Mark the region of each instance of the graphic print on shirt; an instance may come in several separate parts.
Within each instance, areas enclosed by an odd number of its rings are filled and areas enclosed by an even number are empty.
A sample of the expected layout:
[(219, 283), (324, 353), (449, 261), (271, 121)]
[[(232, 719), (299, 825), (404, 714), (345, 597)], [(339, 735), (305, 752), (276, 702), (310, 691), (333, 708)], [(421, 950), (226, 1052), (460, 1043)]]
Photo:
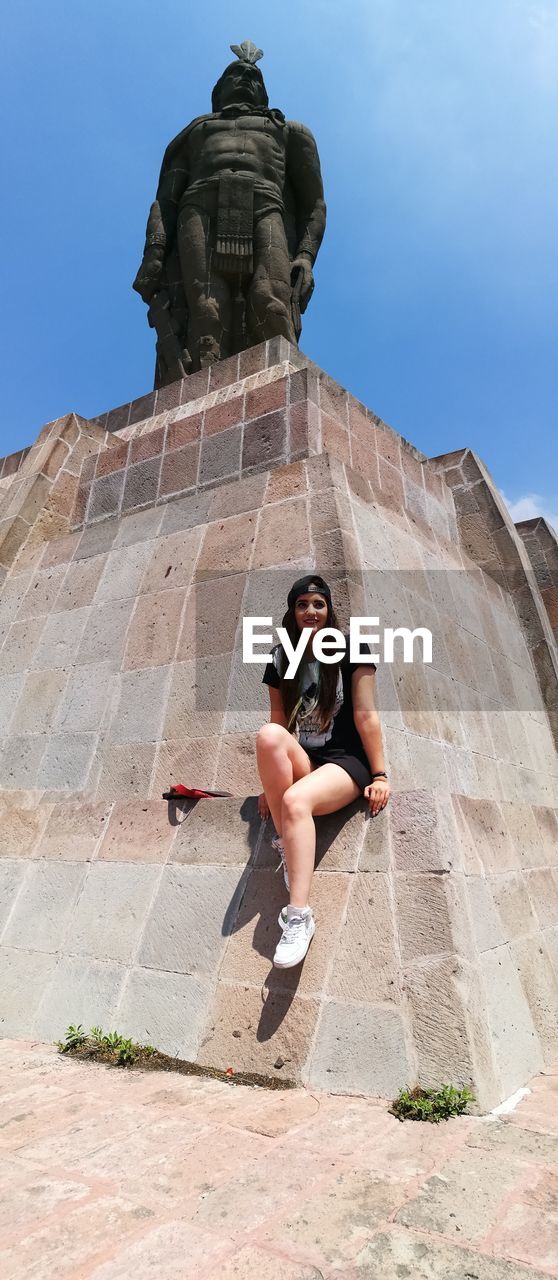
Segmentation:
[[(332, 736), (334, 720), (343, 705), (343, 681), (340, 667), (338, 673), (335, 701), (331, 718), (324, 730), (321, 725), (317, 712), (318, 694), (318, 681), (319, 663), (315, 660), (304, 665), (302, 669), (300, 697), (296, 712), (296, 728), (295, 735), (303, 747), (314, 748), (322, 747)], [(273, 656), (274, 666), (280, 671), (279, 650)]]

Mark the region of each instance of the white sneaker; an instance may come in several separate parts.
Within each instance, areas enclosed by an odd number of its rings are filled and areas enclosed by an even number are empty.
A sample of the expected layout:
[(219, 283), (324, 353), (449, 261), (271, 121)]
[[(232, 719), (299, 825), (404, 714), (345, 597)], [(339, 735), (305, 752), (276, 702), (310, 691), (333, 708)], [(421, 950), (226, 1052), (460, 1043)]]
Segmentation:
[(289, 968), (298, 965), (306, 955), (315, 930), (315, 922), (310, 908), (302, 909), (290, 906), (287, 909), (287, 921), (280, 941), (274, 954), (273, 963), (277, 968)]
[(272, 846), (279, 854), (281, 860), (277, 868), (278, 871), (282, 865), (284, 879), (287, 890), (291, 889), (290, 888), (287, 865), (286, 860), (283, 842), (281, 836), (275, 836), (271, 842)]

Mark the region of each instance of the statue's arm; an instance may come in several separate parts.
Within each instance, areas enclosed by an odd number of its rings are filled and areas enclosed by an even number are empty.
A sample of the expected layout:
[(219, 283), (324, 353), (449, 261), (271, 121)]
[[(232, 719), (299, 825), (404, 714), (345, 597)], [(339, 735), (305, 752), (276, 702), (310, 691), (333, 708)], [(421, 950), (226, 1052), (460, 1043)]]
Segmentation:
[(149, 303), (160, 286), (165, 259), (174, 242), (179, 201), (188, 184), (188, 172), (186, 158), (186, 147), (177, 147), (177, 138), (167, 149), (164, 157), (155, 200), (151, 206), (148, 218), (143, 258), (133, 286), (140, 294), (145, 302)]
[(297, 238), (296, 258), (304, 256), (313, 264), (317, 255), (325, 230), (326, 210), (319, 157), (313, 134), (304, 126), (295, 122), (288, 122), (289, 133), (287, 148), (287, 176), (291, 183), (295, 198), (296, 208)]
[(297, 246), (292, 265), (293, 295), (296, 299), (301, 313), (305, 311), (313, 291), (314, 285), (312, 268), (324, 234), (326, 218), (326, 210), (318, 151), (312, 133), (304, 126), (295, 122), (288, 122), (287, 158), (286, 175), (294, 194), (295, 206)]

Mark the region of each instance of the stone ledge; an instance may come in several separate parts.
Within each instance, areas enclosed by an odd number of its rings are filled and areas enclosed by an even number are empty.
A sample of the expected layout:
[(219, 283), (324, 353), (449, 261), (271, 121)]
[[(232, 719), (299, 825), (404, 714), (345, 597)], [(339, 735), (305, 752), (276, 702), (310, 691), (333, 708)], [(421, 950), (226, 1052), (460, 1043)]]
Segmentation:
[(242, 479), (327, 453), (346, 466), (348, 483), (358, 497), (384, 505), (398, 512), (405, 504), (410, 520), (423, 537), (449, 542), (456, 531), (451, 493), (423, 456), (292, 347), (288, 348), (289, 359), (250, 375), (243, 381), (223, 386), (190, 399), (188, 403), (118, 429), (118, 446), (84, 462), (71, 525), (73, 529), (164, 504), (177, 498), (240, 483)]

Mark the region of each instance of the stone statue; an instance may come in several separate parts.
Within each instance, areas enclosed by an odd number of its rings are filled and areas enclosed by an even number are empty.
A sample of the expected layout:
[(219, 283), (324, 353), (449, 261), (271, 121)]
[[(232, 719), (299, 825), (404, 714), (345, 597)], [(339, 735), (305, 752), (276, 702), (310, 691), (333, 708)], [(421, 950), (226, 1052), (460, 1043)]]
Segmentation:
[(301, 318), (314, 288), (312, 268), (324, 233), (326, 215), (319, 159), (314, 138), (304, 125), (286, 120), (279, 110), (269, 108), (263, 76), (256, 63), (264, 54), (250, 42), (231, 46), (238, 59), (226, 68), (212, 92), (212, 113), (196, 118), (169, 144), (164, 156), (156, 198), (150, 209), (143, 260), (133, 286), (149, 306), (148, 319), (157, 334), (156, 386), (161, 386), (279, 334), (297, 344), (301, 330)]

